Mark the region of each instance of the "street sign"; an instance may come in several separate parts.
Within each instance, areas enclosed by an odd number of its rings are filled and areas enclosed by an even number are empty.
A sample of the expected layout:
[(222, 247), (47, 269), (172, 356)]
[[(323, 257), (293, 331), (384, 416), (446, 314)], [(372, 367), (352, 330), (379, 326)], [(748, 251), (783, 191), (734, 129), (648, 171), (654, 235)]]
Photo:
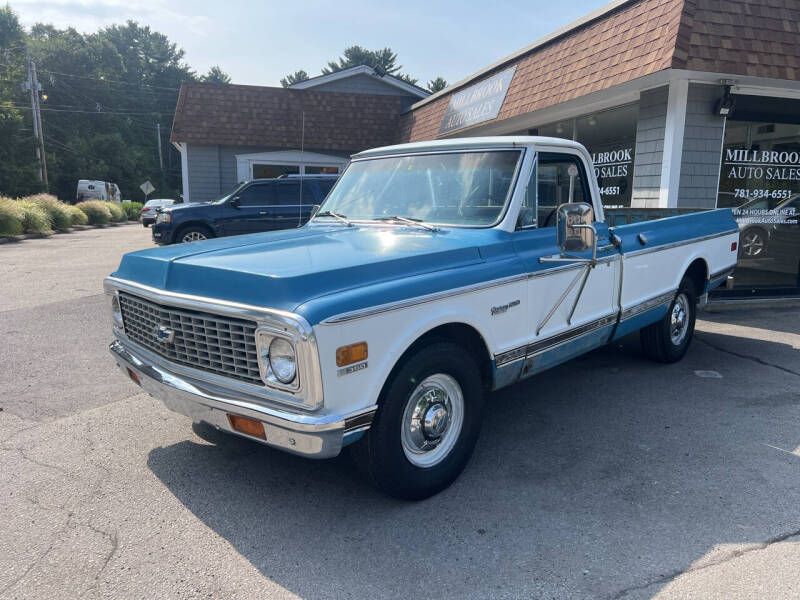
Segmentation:
[(139, 186), (143, 193), (147, 196), (154, 191), (155, 191), (155, 188), (149, 180), (148, 180)]

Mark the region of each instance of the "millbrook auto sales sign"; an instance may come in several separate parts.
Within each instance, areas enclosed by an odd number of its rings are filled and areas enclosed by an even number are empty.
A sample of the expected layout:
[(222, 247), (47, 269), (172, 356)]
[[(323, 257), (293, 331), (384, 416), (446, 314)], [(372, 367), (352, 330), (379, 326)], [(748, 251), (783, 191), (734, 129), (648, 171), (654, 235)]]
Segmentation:
[(516, 69), (516, 65), (508, 69), (452, 95), (446, 112), (440, 126), (439, 135), (444, 134), (497, 117)]
[(757, 150), (726, 148), (722, 169), (722, 183), (721, 188), (733, 194), (733, 198), (739, 201), (760, 198), (767, 198), (777, 200), (790, 198), (800, 187), (800, 151)]

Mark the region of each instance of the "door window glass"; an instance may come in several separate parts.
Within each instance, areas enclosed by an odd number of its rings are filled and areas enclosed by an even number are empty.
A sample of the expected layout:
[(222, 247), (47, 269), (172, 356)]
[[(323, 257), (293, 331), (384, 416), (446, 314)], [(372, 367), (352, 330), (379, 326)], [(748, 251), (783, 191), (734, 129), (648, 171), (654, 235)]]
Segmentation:
[(525, 193), (517, 222), (517, 227), (522, 228), (536, 226), (536, 201), (537, 179), (537, 166), (534, 164), (529, 180), (525, 189)]
[(274, 204), (274, 190), (275, 184), (270, 183), (266, 184), (257, 184), (251, 185), (239, 193), (239, 201), (241, 206), (265, 206)]
[(591, 201), (586, 184), (586, 177), (582, 161), (576, 156), (566, 154), (550, 153), (539, 153), (536, 172), (537, 214), (537, 222), (539, 227), (554, 227), (556, 223), (556, 209), (560, 204), (572, 202), (585, 202), (591, 205)]
[(295, 180), (293, 181), (285, 181), (277, 183), (277, 192), (275, 200), (275, 204), (282, 206), (294, 205), (298, 205), (301, 203), (300, 194), (300, 180)]

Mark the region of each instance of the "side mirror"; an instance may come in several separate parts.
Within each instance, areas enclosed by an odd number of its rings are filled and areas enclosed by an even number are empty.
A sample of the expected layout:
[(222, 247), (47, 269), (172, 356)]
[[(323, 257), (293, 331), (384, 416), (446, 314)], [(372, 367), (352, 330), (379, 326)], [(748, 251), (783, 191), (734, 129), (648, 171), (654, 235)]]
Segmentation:
[(563, 253), (581, 253), (589, 251), (596, 253), (596, 232), (594, 226), (594, 216), (593, 209), (588, 203), (567, 203), (557, 206), (557, 244)]
[(235, 208), (239, 208), (240, 206), (240, 199), (238, 196), (229, 200), (228, 203), (231, 207)]

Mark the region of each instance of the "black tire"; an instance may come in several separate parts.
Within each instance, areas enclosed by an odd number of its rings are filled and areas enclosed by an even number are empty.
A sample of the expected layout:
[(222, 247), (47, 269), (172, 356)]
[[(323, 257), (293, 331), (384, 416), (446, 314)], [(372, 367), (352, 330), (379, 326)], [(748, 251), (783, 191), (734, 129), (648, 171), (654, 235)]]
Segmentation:
[[(652, 360), (665, 363), (673, 363), (681, 360), (688, 350), (692, 340), (694, 331), (697, 311), (697, 297), (695, 287), (690, 279), (684, 278), (665, 316), (659, 321), (642, 329), (640, 333), (641, 344), (644, 354)], [(679, 321), (682, 307), (685, 314), (685, 327), (681, 327), (682, 335), (678, 336), (675, 330)]]
[[(394, 497), (410, 500), (420, 500), (434, 495), (448, 487), (464, 469), (473, 451), (480, 431), (484, 398), (484, 388), (479, 369), (472, 355), (456, 344), (444, 340), (426, 345), (410, 356), (393, 372), (383, 391), (378, 410), (366, 435), (351, 447), (353, 457), (358, 466), (378, 489)], [(452, 446), (435, 465), (421, 467), (413, 464), (407, 456), (401, 431), (407, 410), (421, 383), (442, 376), (449, 377), (457, 383), (463, 398), (461, 428), (456, 434), (451, 426), (457, 420), (448, 418), (448, 427), (442, 437), (443, 448), (446, 439)], [(448, 432), (452, 433), (452, 441), (444, 437)], [(427, 455), (424, 450), (419, 456)]]
[(747, 259), (763, 258), (767, 255), (768, 245), (768, 235), (766, 231), (759, 227), (750, 227), (741, 232), (739, 243), (739, 257)]
[[(181, 228), (176, 234), (174, 239), (175, 243), (181, 243), (193, 241), (197, 241), (214, 238), (215, 237), (213, 233), (209, 228), (202, 225), (191, 225)], [(186, 239), (193, 236), (197, 239)]]
[(142, 224), (144, 228), (147, 228), (148, 227), (148, 223), (144, 223), (144, 221)]

